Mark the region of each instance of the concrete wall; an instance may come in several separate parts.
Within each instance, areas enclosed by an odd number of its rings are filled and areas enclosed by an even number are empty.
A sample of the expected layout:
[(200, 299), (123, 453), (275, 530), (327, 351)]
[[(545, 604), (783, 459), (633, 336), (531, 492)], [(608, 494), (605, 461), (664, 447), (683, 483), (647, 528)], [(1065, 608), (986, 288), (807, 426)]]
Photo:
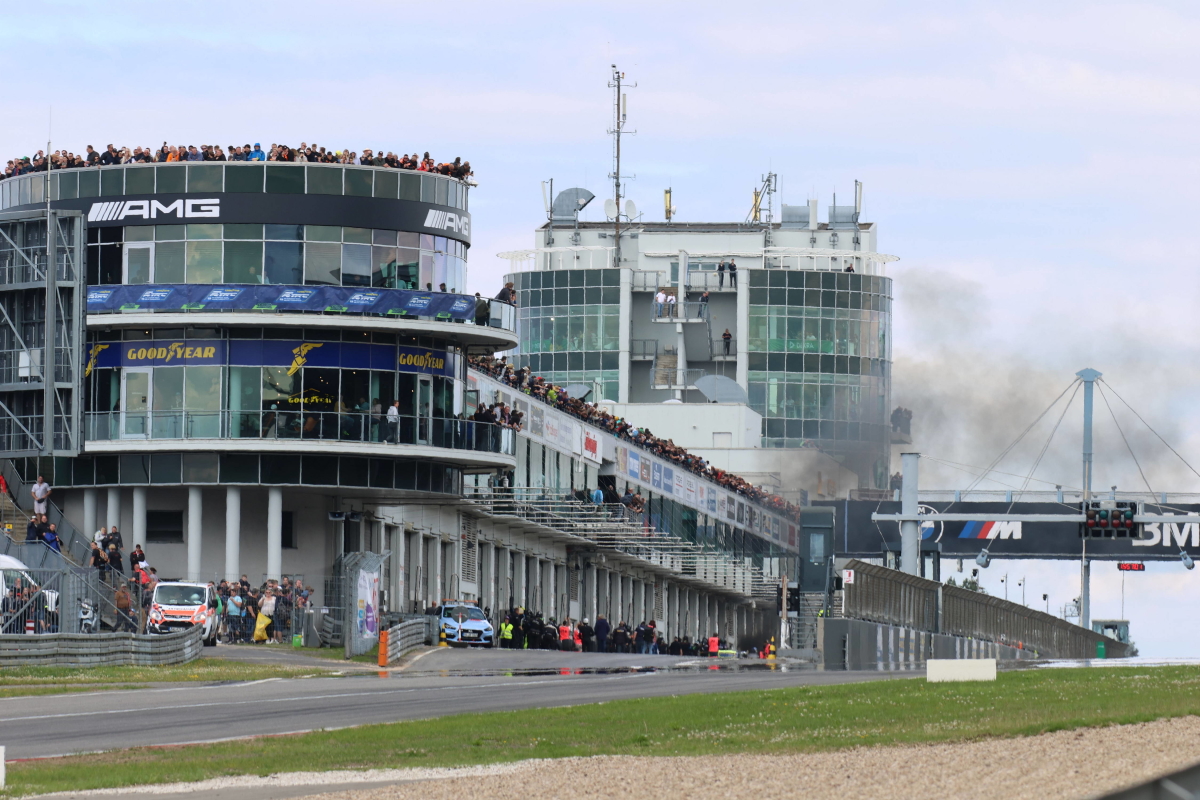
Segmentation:
[(994, 658), (998, 660), (1033, 659), (1033, 652), (991, 642), (925, 632), (898, 626), (842, 618), (819, 618), (817, 638), (824, 668), (835, 670), (908, 670), (922, 668), (928, 658), (956, 659), (961, 658)]

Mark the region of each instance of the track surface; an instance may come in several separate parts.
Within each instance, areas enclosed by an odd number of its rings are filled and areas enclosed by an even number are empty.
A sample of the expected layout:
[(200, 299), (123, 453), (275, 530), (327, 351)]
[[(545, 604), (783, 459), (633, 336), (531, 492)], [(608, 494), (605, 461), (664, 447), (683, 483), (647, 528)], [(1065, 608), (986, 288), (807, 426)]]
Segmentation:
[[(149, 745), (181, 744), (444, 716), (453, 714), (565, 706), (632, 698), (834, 684), (902, 677), (915, 677), (924, 673), (826, 672), (807, 669), (761, 669), (711, 670), (707, 664), (691, 669), (661, 669), (686, 662), (670, 656), (602, 655), (545, 652), (437, 651), (418, 660), (403, 672), (378, 673), (365, 668), (344, 677), (277, 680), (232, 684), (179, 684), (134, 691), (113, 691), (6, 699), (0, 706), (0, 741), (6, 745), (8, 760)], [(281, 649), (259, 653), (241, 648), (220, 648), (215, 655), (253, 660), (288, 658)], [(628, 672), (631, 667), (656, 667), (658, 671)], [(340, 669), (339, 661), (328, 661), (321, 666)], [(598, 670), (574, 674), (577, 669)]]

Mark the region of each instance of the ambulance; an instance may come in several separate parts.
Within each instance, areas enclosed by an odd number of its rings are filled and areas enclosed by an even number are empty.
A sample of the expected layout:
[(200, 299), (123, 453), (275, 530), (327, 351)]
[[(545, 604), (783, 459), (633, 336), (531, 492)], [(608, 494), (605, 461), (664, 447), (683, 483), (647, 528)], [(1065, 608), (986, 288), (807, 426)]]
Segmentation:
[(214, 588), (206, 584), (182, 582), (160, 582), (155, 588), (151, 601), (146, 632), (153, 634), (165, 634), (187, 629), (197, 625), (204, 626), (203, 642), (206, 647), (216, 645), (219, 621), (217, 597)]

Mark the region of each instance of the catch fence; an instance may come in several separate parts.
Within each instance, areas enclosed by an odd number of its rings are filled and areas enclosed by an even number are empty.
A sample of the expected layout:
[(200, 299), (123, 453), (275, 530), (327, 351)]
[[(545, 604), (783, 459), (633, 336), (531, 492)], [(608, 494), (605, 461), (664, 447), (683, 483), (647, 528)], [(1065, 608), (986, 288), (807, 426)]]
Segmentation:
[(853, 581), (844, 585), (843, 612), (844, 617), (905, 627), (920, 631), (993, 642), (1036, 652), (1040, 657), (1063, 658), (1091, 658), (1096, 656), (1098, 643), (1104, 642), (1107, 657), (1126, 657), (1130, 646), (1050, 615), (1009, 601), (851, 559), (845, 569), (853, 571)]

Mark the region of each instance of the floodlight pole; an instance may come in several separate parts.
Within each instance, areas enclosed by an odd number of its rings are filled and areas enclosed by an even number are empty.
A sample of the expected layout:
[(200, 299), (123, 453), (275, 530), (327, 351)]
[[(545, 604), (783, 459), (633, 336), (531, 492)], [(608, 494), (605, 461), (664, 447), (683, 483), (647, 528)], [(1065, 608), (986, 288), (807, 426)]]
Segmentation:
[[(1090, 499), (1093, 467), (1093, 440), (1092, 436), (1094, 383), (1097, 378), (1101, 377), (1101, 373), (1088, 367), (1075, 375), (1083, 381), (1084, 394), (1083, 403), (1083, 451), (1082, 453), (1084, 514)], [(1090, 566), (1086, 554), (1087, 536), (1081, 538), (1082, 545), (1081, 562), (1080, 626), (1090, 630)]]

